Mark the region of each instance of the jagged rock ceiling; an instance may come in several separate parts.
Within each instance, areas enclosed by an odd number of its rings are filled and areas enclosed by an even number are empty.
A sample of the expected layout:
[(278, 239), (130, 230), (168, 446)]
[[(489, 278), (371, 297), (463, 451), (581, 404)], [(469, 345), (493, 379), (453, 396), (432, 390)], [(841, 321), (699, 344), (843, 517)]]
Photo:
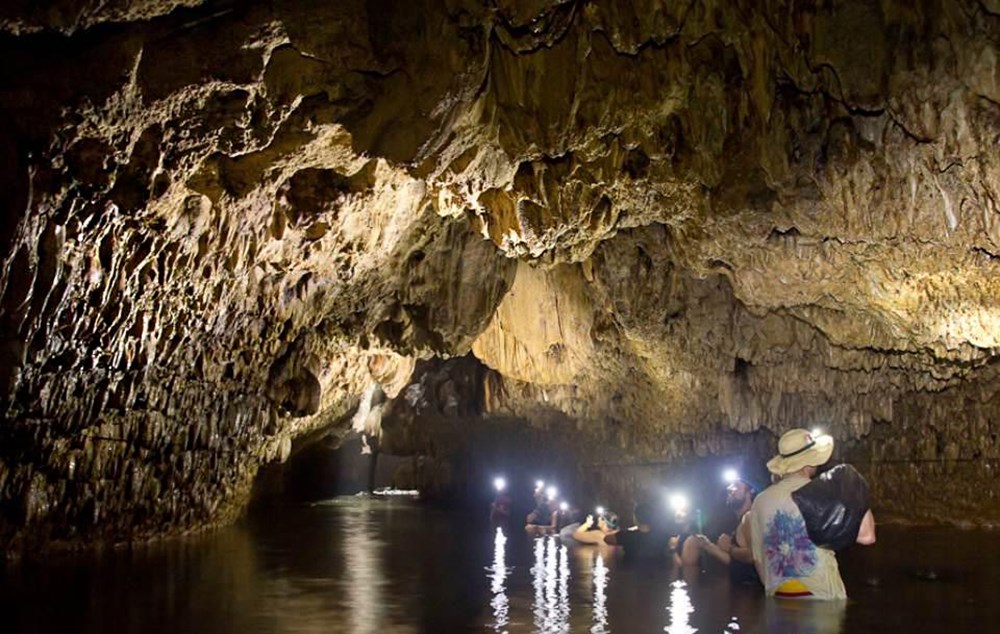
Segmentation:
[[(908, 465), (879, 472), (886, 485), (928, 475), (918, 461), (975, 461), (956, 482), (986, 481), (997, 447), (1000, 263), (1000, 5), (994, 0), (770, 2), (465, 1), (77, 2), (5, 3), (1, 10), (0, 181), (4, 195), (0, 387), (5, 418), (0, 436), (0, 536), (7, 545), (144, 537), (226, 521), (241, 511), (259, 465), (288, 456), (292, 439), (320, 428), (379, 427), (382, 415), (413, 425), (429, 402), (440, 416), (516, 418), (565, 427), (634, 459), (721, 450), (738, 433), (823, 423), (844, 441), (867, 440), (867, 456)], [(467, 356), (479, 361), (472, 383), (421, 381), (421, 362)], [(996, 522), (997, 511), (969, 502), (972, 515)]]

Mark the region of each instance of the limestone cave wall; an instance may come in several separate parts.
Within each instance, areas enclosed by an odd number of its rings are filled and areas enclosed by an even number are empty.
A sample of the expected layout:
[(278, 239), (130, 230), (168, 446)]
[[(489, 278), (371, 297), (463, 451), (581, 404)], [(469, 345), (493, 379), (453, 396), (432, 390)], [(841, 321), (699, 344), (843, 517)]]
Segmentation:
[[(582, 455), (613, 454), (619, 463), (741, 451), (750, 440), (794, 426), (825, 426), (874, 481), (879, 508), (902, 517), (997, 523), (996, 485), (1000, 292), (1000, 5), (995, 0), (694, 2), (590, 0), (394, 0), (6, 2), (0, 11), (0, 177), (4, 214), (0, 232), (0, 538), (11, 552), (42, 545), (111, 542), (182, 532), (231, 520), (243, 510), (260, 465), (286, 459), (296, 438), (361, 429), (406, 454), (441, 443), (434, 422), (415, 414), (422, 399), (439, 403), (443, 418), (474, 427), (510, 419), (579, 439)], [(469, 359), (470, 374), (428, 397), (425, 375), (447, 359)], [(928, 480), (912, 504), (897, 491)]]

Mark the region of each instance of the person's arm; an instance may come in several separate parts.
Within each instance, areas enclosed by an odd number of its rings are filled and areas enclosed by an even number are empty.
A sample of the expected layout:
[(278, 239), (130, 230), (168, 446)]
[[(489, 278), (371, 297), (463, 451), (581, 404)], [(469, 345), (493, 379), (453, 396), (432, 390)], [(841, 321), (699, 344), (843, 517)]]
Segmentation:
[(600, 544), (604, 539), (604, 535), (603, 531), (588, 530), (593, 526), (593, 517), (589, 514), (585, 521), (579, 525), (572, 535), (573, 539), (582, 543), (593, 544)]
[(573, 537), (577, 539), (584, 533), (588, 532), (593, 525), (593, 519), (592, 515), (588, 515), (584, 521), (585, 522), (580, 523), (574, 532)]
[(746, 534), (747, 540), (747, 545), (751, 554), (751, 559), (759, 578), (762, 580), (766, 578), (764, 574), (764, 565), (762, 561), (762, 553), (759, 552), (759, 546), (755, 540), (754, 531), (754, 506), (756, 506), (756, 499), (749, 512), (745, 515), (745, 519), (741, 521), (747, 524)]
[(736, 533), (736, 539), (729, 552), (731, 558), (742, 563), (753, 564), (753, 554), (750, 547), (750, 531), (748, 518), (750, 514), (744, 514), (738, 527)]
[(612, 546), (616, 546), (620, 545), (616, 536), (617, 535), (617, 531), (614, 533), (610, 533), (603, 536), (603, 540), (605, 544)]
[(701, 549), (724, 564), (729, 566), (730, 560), (730, 554), (718, 545), (712, 542), (704, 535), (698, 534), (696, 538)]
[(857, 539), (857, 544), (868, 545), (874, 544), (876, 540), (876, 530), (874, 517), (872, 511), (868, 510), (862, 520)]
[(689, 535), (684, 541), (681, 547), (681, 552), (679, 556), (679, 562), (683, 565), (687, 566), (694, 565), (698, 563), (701, 549), (697, 537), (693, 535)]

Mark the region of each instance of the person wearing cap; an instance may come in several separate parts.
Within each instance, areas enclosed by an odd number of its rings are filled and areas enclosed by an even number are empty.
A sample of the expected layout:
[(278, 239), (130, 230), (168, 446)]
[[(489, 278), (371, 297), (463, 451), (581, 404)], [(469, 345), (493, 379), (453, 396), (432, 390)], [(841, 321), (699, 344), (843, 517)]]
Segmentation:
[(735, 583), (745, 583), (756, 584), (760, 581), (754, 566), (750, 540), (748, 516), (756, 493), (756, 488), (746, 480), (738, 477), (727, 485), (726, 506), (736, 515), (737, 521), (735, 529), (730, 532), (722, 533), (714, 544), (706, 535), (697, 535), (698, 544), (702, 550), (729, 567), (730, 579)]
[[(780, 479), (756, 496), (749, 513), (750, 542), (754, 563), (768, 596), (821, 599), (846, 599), (846, 592), (839, 570), (834, 551), (820, 547), (811, 541), (802, 515), (792, 496), (793, 492), (809, 483), (819, 467), (830, 459), (834, 446), (833, 437), (821, 434), (815, 435), (804, 429), (793, 429), (780, 436), (777, 454), (767, 464), (768, 470)], [(871, 545), (875, 540), (874, 519), (869, 509), (864, 518), (856, 542)]]

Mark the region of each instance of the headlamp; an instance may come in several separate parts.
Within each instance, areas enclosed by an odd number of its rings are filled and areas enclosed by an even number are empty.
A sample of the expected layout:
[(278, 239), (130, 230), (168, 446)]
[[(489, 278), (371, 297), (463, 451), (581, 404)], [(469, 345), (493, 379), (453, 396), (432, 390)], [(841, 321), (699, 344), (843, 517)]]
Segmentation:
[(676, 512), (686, 511), (688, 507), (688, 499), (682, 494), (677, 493), (670, 496), (669, 501), (671, 508)]

